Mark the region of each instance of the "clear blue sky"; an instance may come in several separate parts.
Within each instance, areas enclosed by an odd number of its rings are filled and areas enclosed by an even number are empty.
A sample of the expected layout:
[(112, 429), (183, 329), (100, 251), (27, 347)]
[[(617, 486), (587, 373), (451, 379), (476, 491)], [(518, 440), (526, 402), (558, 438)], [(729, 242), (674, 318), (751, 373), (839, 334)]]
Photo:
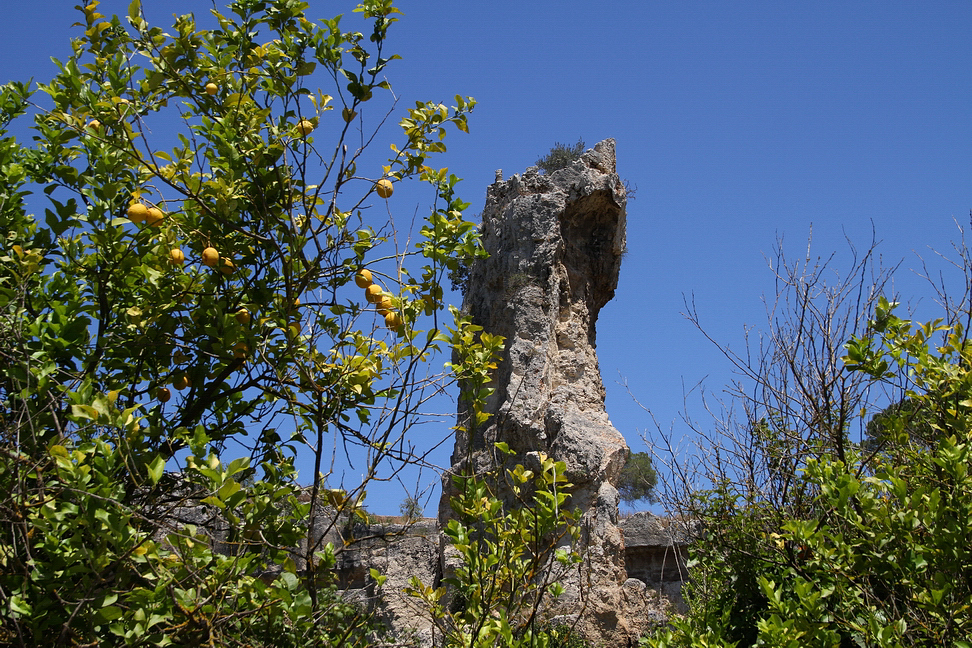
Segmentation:
[[(888, 263), (904, 260), (898, 284), (906, 298), (928, 293), (909, 270), (920, 265), (916, 253), (933, 260), (929, 247), (946, 251), (972, 209), (972, 4), (965, 2), (623, 2), (619, 1), (449, 2), (438, 0), (402, 0), (403, 19), (392, 29), (389, 50), (403, 55), (387, 73), (404, 106), (416, 99), (450, 100), (457, 92), (478, 99), (468, 136), (453, 135), (444, 164), (464, 179), (462, 194), (479, 211), (496, 168), (508, 176), (532, 165), (556, 141), (617, 139), (619, 173), (638, 189), (628, 209), (628, 249), (616, 298), (602, 312), (598, 328), (598, 349), (611, 418), (635, 450), (645, 449), (639, 435), (651, 424), (617, 383), (619, 373), (666, 429), (673, 421), (678, 435), (683, 388), (706, 378), (707, 389), (716, 393), (731, 376), (721, 355), (682, 317), (684, 295), (693, 295), (704, 323), (715, 338), (741, 349), (744, 326), (764, 324), (761, 296), (773, 292), (773, 279), (764, 259), (782, 234), (789, 252), (801, 255), (812, 225), (815, 254), (846, 253), (845, 234), (861, 248), (869, 245), (872, 225)], [(70, 3), (10, 3), (0, 26), (0, 80), (51, 77), (50, 56), (67, 57), (71, 24), (78, 19)], [(208, 13), (209, 1), (143, 0), (148, 19), (164, 26), (174, 12)], [(311, 15), (351, 14), (352, 2), (312, 2)], [(390, 493), (372, 508), (395, 513), (400, 495)], [(126, 13), (128, 0), (103, 2), (102, 13)], [(697, 399), (689, 398), (689, 413), (703, 417)]]

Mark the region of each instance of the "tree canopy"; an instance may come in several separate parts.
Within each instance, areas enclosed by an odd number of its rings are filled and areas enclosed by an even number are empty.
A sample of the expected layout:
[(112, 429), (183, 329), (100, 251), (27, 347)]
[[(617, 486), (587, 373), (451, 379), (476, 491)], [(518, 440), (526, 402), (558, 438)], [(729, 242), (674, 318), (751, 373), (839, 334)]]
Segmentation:
[[(236, 0), (204, 24), (185, 14), (165, 28), (147, 23), (137, 0), (124, 18), (99, 14), (97, 0), (80, 9), (80, 31), (54, 79), (32, 86), (14, 81), (0, 88), (0, 220), (4, 237), (0, 260), (0, 486), (6, 495), (0, 509), (0, 643), (18, 645), (368, 645), (371, 621), (333, 592), (334, 548), (324, 545), (320, 508), (360, 514), (368, 481), (391, 478), (406, 464), (422, 464), (427, 451), (408, 437), (430, 395), (459, 378), (486, 371), (500, 341), (485, 339), (455, 311), (446, 312), (440, 281), (458, 260), (482, 254), (475, 225), (465, 220), (456, 177), (432, 164), (450, 129), (464, 131), (475, 100), (456, 95), (452, 106), (430, 100), (398, 111), (388, 78), (395, 56), (385, 52), (386, 37), (400, 13), (390, 0), (365, 0), (354, 9), (367, 30), (346, 29), (343, 17), (311, 20), (306, 2)], [(393, 191), (408, 183), (426, 183), (434, 197), (417, 232), (395, 229)], [(338, 451), (363, 456), (363, 483), (345, 484), (330, 473)], [(21, 144), (8, 131), (15, 119), (32, 121), (33, 143)], [(457, 360), (445, 373), (428, 367), (446, 346), (455, 346)], [(296, 478), (295, 456), (309, 453), (314, 472)], [(386, 115), (367, 122), (362, 107), (370, 102)], [(397, 118), (397, 136), (382, 125)]]
[(641, 501), (653, 502), (658, 501), (654, 491), (657, 483), (657, 475), (653, 465), (651, 455), (645, 451), (630, 454), (619, 478), (618, 489), (621, 501), (631, 504)]

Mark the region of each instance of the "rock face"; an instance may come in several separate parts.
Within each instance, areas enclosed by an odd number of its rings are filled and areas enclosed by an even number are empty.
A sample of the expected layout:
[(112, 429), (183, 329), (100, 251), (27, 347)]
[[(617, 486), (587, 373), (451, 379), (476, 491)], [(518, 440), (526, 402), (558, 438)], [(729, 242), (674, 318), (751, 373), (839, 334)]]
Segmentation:
[(695, 532), (691, 525), (680, 519), (655, 516), (647, 512), (640, 512), (621, 520), (620, 527), (624, 540), (625, 564), (628, 577), (642, 582), (662, 599), (666, 600), (676, 612), (683, 613), (688, 610), (681, 594), (682, 584), (688, 580), (687, 549)]
[[(564, 614), (581, 613), (580, 630), (606, 645), (620, 645), (640, 632), (639, 624), (626, 614), (643, 603), (626, 603), (624, 548), (618, 525), (618, 493), (614, 485), (629, 453), (622, 435), (613, 427), (604, 408), (605, 393), (595, 351), (595, 326), (599, 311), (614, 295), (625, 245), (626, 199), (624, 185), (615, 171), (615, 141), (605, 139), (568, 167), (545, 176), (532, 168), (505, 181), (497, 181), (488, 190), (481, 231), (483, 243), (491, 257), (474, 263), (463, 308), (484, 331), (506, 337), (506, 347), (492, 386), (496, 389), (486, 409), (493, 416), (484, 427), (457, 436), (452, 471), (487, 470), (495, 464), (494, 442), (506, 441), (522, 463), (531, 452), (540, 451), (566, 463), (568, 480), (575, 485), (570, 504), (583, 510), (583, 542), (589, 558), (557, 608)], [(447, 474), (440, 506), (440, 522), (444, 524), (450, 514), (448, 500), (453, 491)], [(460, 404), (460, 424), (468, 416)]]
[[(367, 525), (357, 524), (338, 539), (346, 545), (338, 555), (335, 570), (339, 578), (339, 586), (351, 600), (358, 601), (376, 612), (377, 618), (398, 637), (413, 636), (420, 639), (430, 636), (431, 622), (422, 606), (405, 592), (411, 578), (418, 577), (421, 582), (431, 584), (437, 580), (439, 564), (439, 533), (436, 519), (423, 519), (408, 521), (400, 519), (394, 521), (377, 521)], [(368, 571), (373, 568), (384, 574), (386, 580), (380, 591), (376, 592)], [(421, 645), (432, 645), (428, 638)]]

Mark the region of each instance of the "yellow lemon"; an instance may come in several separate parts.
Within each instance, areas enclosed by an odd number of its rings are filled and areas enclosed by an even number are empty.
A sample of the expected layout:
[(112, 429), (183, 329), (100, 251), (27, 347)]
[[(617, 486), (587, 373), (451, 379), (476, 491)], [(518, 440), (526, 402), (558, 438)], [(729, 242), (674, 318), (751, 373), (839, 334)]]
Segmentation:
[(382, 178), (375, 185), (375, 191), (381, 198), (386, 199), (392, 196), (394, 189), (390, 180)]
[(379, 311), (388, 311), (392, 308), (393, 304), (392, 296), (387, 293), (382, 293), (379, 297), (377, 301), (374, 302), (376, 307)]
[(314, 130), (315, 127), (312, 121), (305, 119), (301, 119), (298, 123), (296, 127), (301, 136), (305, 137)]
[(211, 82), (206, 84), (204, 89), (208, 95), (212, 96), (217, 94), (219, 87), (214, 83)]
[(247, 308), (242, 308), (235, 313), (235, 318), (240, 324), (245, 325), (249, 323), (251, 319), (250, 313)]
[(214, 247), (206, 247), (202, 253), (202, 260), (203, 264), (209, 267), (215, 267), (219, 260), (219, 253)]
[(164, 403), (169, 401), (171, 397), (171, 393), (169, 389), (165, 387), (161, 387), (156, 390), (156, 397), (159, 402)]
[(383, 292), (382, 288), (376, 284), (370, 284), (365, 290), (365, 297), (367, 302), (372, 303), (377, 303), (381, 296)]
[(153, 207), (148, 209), (144, 220), (149, 226), (154, 227), (160, 226), (164, 216), (163, 212), (157, 208)]
[(390, 312), (385, 317), (385, 321), (386, 325), (389, 329), (397, 331), (399, 329), (400, 329), (403, 323), (401, 316), (396, 312)]
[(235, 270), (235, 266), (231, 260), (223, 257), (220, 267), (220, 271), (225, 275), (231, 274)]
[(172, 381), (172, 385), (178, 390), (182, 390), (191, 387), (191, 381), (188, 376), (184, 374), (181, 374)]
[(366, 288), (372, 284), (372, 273), (366, 269), (362, 269), (357, 272), (355, 276), (355, 282), (358, 287), (362, 288)]
[(185, 260), (185, 256), (181, 249), (177, 248), (174, 248), (170, 250), (168, 255), (171, 263), (178, 265), (182, 265)]
[(135, 203), (130, 205), (127, 211), (127, 215), (132, 222), (136, 223), (140, 223), (144, 221), (148, 214), (149, 208), (145, 205), (141, 203)]

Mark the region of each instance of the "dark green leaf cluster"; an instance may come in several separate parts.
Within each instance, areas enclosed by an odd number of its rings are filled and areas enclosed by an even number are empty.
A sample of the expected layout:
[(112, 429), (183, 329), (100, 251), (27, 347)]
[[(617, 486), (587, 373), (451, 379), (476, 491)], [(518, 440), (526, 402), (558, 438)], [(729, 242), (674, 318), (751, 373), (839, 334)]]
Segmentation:
[(657, 501), (655, 490), (657, 482), (657, 475), (653, 465), (651, 455), (646, 452), (630, 453), (626, 463), (620, 475), (617, 487), (622, 501), (631, 504), (640, 501), (652, 503)]
[(568, 145), (558, 142), (552, 147), (547, 155), (542, 157), (537, 160), (536, 165), (548, 175), (556, 171), (567, 167), (580, 158), (585, 149), (585, 143), (580, 137), (575, 145)]

